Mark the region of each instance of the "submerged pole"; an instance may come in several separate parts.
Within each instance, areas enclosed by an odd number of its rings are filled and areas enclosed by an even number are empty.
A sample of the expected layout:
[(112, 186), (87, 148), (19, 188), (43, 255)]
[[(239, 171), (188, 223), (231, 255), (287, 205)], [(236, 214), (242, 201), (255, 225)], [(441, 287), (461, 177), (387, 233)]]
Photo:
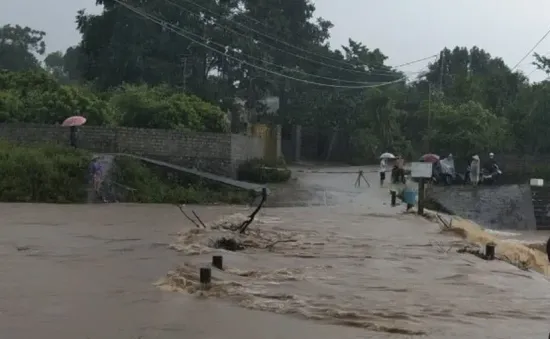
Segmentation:
[(423, 215), (424, 214), (425, 196), (425, 179), (420, 177), (419, 182), (418, 202), (418, 213), (419, 215)]
[(219, 255), (216, 255), (212, 257), (212, 266), (220, 270), (223, 270), (223, 256)]
[(201, 288), (206, 289), (207, 289), (210, 287), (211, 281), (211, 269), (207, 267), (204, 267), (200, 268), (200, 280)]
[(489, 243), (487, 244), (486, 245), (485, 254), (486, 260), (494, 260), (495, 256), (495, 249), (496, 245), (493, 243)]

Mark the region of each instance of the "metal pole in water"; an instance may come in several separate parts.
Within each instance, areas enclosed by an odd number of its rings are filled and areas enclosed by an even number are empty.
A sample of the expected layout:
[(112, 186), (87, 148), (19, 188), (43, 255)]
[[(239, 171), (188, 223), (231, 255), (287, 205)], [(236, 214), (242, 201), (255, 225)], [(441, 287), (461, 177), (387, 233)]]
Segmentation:
[(550, 262), (550, 238), (549, 238), (546, 245), (547, 255), (548, 255), (548, 259)]
[(425, 194), (425, 179), (420, 177), (419, 182), (418, 201), (418, 213), (419, 215), (423, 215), (424, 214)]
[(207, 289), (210, 287), (211, 281), (211, 269), (206, 267), (202, 267), (201, 269), (200, 267), (200, 280), (201, 288), (206, 289)]
[(396, 206), (396, 196), (397, 192), (393, 189), (390, 191), (391, 197), (391, 206), (394, 207)]
[(495, 249), (496, 245), (493, 243), (487, 243), (486, 246), (485, 254), (486, 260), (494, 260), (495, 256)]
[(220, 270), (223, 270), (223, 256), (219, 255), (216, 255), (212, 257), (212, 266)]

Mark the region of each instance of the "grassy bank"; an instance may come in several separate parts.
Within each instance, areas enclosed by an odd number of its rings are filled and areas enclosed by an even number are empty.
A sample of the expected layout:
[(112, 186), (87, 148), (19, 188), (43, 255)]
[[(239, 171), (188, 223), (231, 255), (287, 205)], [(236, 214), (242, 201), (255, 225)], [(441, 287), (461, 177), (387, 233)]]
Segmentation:
[(178, 172), (171, 172), (164, 169), (146, 165), (139, 160), (128, 157), (117, 157), (113, 168), (112, 179), (117, 183), (133, 190), (125, 190), (119, 186), (118, 190), (121, 201), (145, 203), (203, 204), (225, 203), (232, 204), (245, 204), (251, 202), (251, 196), (249, 192), (234, 189), (223, 185), (207, 182), (195, 176), (188, 175)]
[[(93, 155), (89, 152), (66, 147), (52, 146), (18, 146), (6, 143), (0, 143), (0, 202), (75, 203), (87, 202), (89, 185), (88, 168)], [(159, 203), (213, 204), (218, 203), (241, 204), (249, 203), (251, 199), (249, 192), (239, 191), (229, 187), (201, 181), (199, 178), (186, 176), (180, 174), (168, 173), (145, 166), (140, 161), (126, 157), (120, 157), (115, 160), (111, 177), (113, 181), (121, 185), (112, 185), (119, 201), (124, 202)], [(128, 190), (123, 188), (125, 185), (136, 190)]]
[(33, 202), (56, 203), (74, 203), (86, 201), (87, 170), (91, 155), (86, 152), (69, 148), (53, 146), (32, 147), (18, 146), (0, 142), (0, 201), (7, 202)]

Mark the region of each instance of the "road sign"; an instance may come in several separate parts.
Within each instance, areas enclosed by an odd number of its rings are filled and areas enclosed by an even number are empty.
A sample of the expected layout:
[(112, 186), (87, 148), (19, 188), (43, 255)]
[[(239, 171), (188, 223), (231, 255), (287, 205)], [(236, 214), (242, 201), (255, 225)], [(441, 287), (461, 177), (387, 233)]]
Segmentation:
[(411, 176), (414, 178), (431, 178), (432, 176), (432, 163), (422, 162), (412, 162), (411, 165)]

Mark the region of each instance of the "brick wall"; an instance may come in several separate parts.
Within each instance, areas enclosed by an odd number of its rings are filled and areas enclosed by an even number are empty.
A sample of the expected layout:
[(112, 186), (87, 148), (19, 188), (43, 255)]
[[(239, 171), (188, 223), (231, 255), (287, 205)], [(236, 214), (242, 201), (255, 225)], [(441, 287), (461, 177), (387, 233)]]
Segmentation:
[[(82, 148), (105, 153), (129, 153), (153, 158), (188, 167), (196, 167), (201, 170), (222, 175), (234, 176), (236, 167), (242, 162), (254, 157), (262, 158), (264, 149), (261, 139), (247, 136), (216, 133), (183, 132), (172, 130), (127, 128), (123, 127), (113, 127), (83, 126), (78, 129), (78, 145)], [(49, 125), (7, 124), (0, 124), (0, 138), (11, 142), (23, 144), (42, 144), (46, 143), (63, 144), (69, 145), (70, 129), (65, 127)]]

